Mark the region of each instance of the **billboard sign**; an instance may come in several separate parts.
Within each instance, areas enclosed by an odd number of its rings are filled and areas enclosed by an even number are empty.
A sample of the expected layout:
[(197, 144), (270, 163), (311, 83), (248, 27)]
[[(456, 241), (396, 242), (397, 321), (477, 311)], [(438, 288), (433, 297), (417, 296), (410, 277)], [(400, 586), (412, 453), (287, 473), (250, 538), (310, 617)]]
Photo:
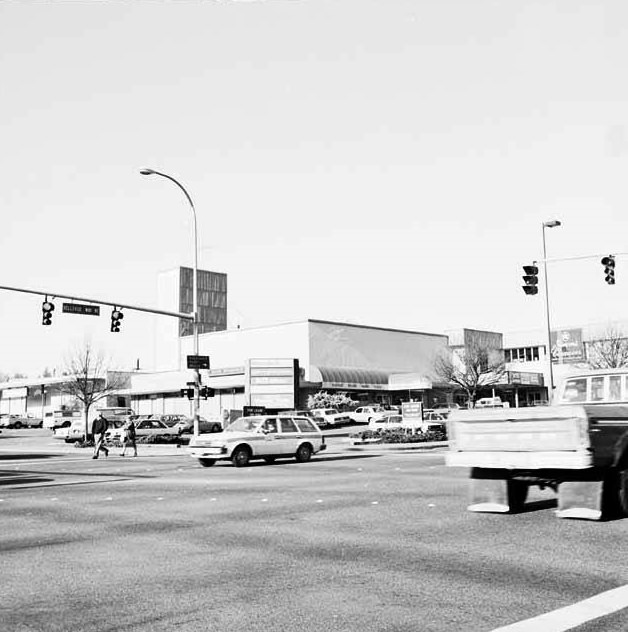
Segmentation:
[(565, 329), (551, 332), (551, 352), (552, 362), (560, 364), (567, 364), (581, 362), (585, 361), (585, 357), (584, 348), (582, 340), (582, 329)]

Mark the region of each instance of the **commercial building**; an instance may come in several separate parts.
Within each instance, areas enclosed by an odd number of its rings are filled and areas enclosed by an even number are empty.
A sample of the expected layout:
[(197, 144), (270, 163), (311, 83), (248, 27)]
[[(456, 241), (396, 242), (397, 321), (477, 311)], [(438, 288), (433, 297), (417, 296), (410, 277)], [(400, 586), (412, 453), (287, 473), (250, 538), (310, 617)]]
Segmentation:
[[(221, 418), (225, 410), (237, 413), (250, 406), (274, 410), (306, 407), (308, 396), (321, 390), (341, 392), (362, 403), (398, 404), (404, 401), (422, 401), (425, 408), (449, 402), (466, 403), (464, 390), (451, 383), (444, 383), (435, 366), (438, 356), (462, 357), (464, 349), (474, 342), (486, 346), (505, 359), (506, 371), (500, 382), (481, 389), (477, 396), (497, 396), (515, 407), (537, 405), (548, 401), (549, 369), (543, 330), (509, 333), (464, 329), (439, 334), (312, 319), (247, 329), (227, 329), (227, 275), (199, 269), (198, 281), (200, 323), (199, 354), (210, 358), (210, 369), (201, 371), (202, 385), (211, 388), (214, 396), (201, 400), (200, 415), (209, 418)], [(192, 413), (192, 403), (183, 392), (194, 378), (187, 361), (193, 353), (193, 339), (188, 323), (172, 319), (155, 319), (155, 370), (129, 372), (128, 385), (115, 399), (110, 398), (102, 405), (130, 405), (139, 413)], [(18, 413), (45, 414), (72, 403), (62, 389), (63, 377), (11, 381), (0, 385), (0, 413)], [(597, 343), (607, 335), (608, 324), (555, 330), (552, 334), (552, 349), (555, 383), (565, 374), (589, 361)], [(182, 267), (159, 275), (159, 307), (165, 310), (187, 312), (192, 310), (192, 269)], [(617, 331), (627, 331), (625, 324), (614, 325)]]

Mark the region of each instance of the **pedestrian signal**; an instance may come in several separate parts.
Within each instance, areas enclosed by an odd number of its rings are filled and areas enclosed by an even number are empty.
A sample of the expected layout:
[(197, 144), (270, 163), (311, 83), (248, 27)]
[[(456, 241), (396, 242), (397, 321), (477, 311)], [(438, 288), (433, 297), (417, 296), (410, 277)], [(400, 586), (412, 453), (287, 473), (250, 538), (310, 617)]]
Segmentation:
[(522, 287), (526, 295), (534, 295), (538, 293), (538, 273), (539, 271), (537, 266), (532, 265), (530, 266), (523, 266), (524, 273), (523, 280), (526, 285), (522, 286)]
[(615, 256), (611, 255), (601, 258), (601, 262), (604, 267), (605, 279), (606, 283), (610, 285), (615, 284)]
[(54, 310), (54, 304), (46, 299), (42, 304), (42, 325), (51, 325), (52, 321), (52, 313)]
[(120, 332), (120, 322), (124, 315), (121, 311), (114, 307), (114, 308), (111, 314), (111, 325), (110, 332)]

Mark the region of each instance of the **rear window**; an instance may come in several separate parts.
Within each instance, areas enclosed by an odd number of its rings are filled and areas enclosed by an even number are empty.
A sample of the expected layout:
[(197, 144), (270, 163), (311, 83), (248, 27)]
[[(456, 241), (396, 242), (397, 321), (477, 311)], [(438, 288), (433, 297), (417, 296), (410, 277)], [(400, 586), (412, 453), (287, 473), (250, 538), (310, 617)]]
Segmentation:
[(317, 430), (313, 423), (309, 419), (301, 418), (295, 418), (294, 421), (299, 431), (304, 432), (316, 432)]

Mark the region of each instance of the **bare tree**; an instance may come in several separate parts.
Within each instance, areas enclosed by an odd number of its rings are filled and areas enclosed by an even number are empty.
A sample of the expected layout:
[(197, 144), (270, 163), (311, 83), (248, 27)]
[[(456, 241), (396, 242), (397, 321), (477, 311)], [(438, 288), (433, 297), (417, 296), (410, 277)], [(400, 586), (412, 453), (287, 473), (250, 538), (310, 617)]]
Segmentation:
[(474, 406), (477, 398), (477, 392), (481, 388), (493, 385), (501, 381), (505, 373), (505, 364), (502, 351), (476, 342), (468, 344), (458, 352), (444, 354), (437, 357), (434, 364), (435, 373), (440, 380), (460, 386), (467, 394), (469, 407)]
[(590, 342), (587, 346), (587, 362), (590, 367), (594, 369), (619, 368), (628, 366), (628, 338), (616, 327), (611, 326), (605, 331), (603, 339)]
[(113, 371), (108, 368), (108, 363), (100, 352), (95, 351), (88, 342), (82, 347), (71, 352), (65, 364), (65, 369), (63, 374), (68, 376), (68, 380), (63, 383), (60, 388), (61, 392), (74, 397), (83, 406), (85, 423), (85, 438), (89, 435), (88, 421), (90, 408), (97, 402), (127, 386), (127, 379), (125, 374)]

